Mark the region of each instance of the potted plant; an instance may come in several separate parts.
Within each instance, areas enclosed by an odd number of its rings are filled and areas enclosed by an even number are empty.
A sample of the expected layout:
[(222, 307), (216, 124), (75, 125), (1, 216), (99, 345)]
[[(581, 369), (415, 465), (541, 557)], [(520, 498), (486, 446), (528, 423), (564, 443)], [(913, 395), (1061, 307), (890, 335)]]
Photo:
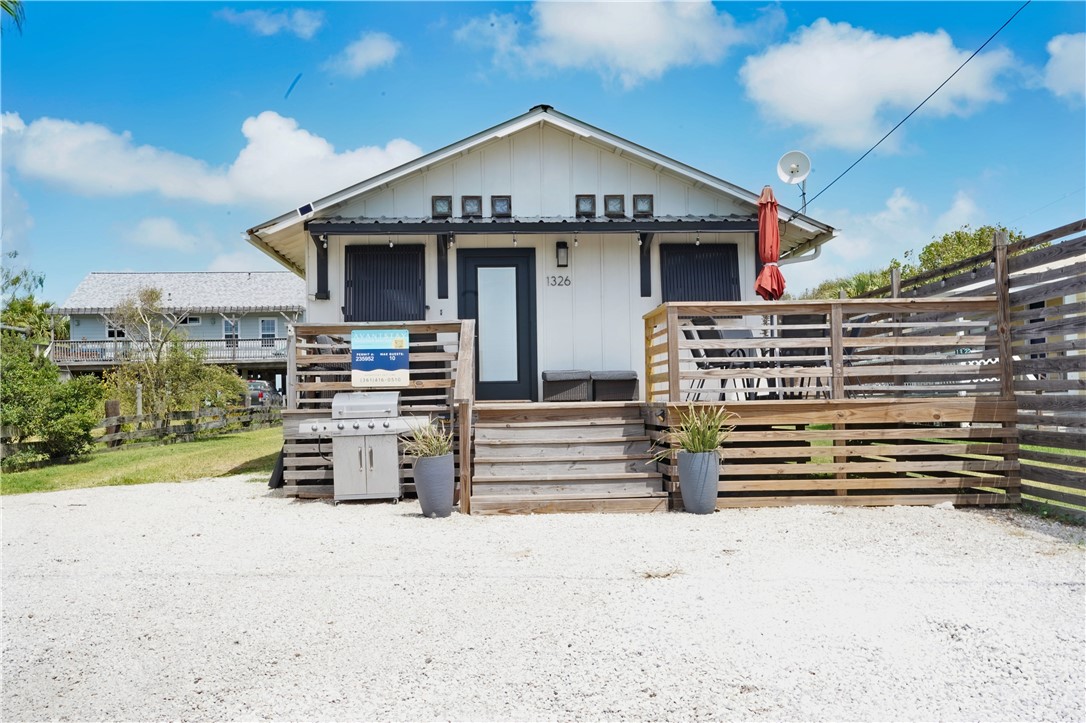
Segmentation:
[(685, 511), (697, 514), (706, 514), (715, 511), (718, 487), (720, 455), (720, 447), (734, 428), (729, 422), (737, 416), (722, 405), (695, 406), (692, 402), (685, 411), (680, 412), (678, 429), (665, 435), (661, 441), (670, 446), (655, 457), (658, 461), (668, 458), (672, 453), (671, 445), (680, 447), (677, 453), (680, 490)]
[(444, 422), (420, 424), (414, 428), (410, 437), (405, 440), (404, 449), (405, 455), (415, 457), (414, 468), (414, 482), (423, 515), (427, 517), (446, 517), (451, 514), (454, 497), (454, 464), (452, 444), (453, 436), (452, 431), (447, 431)]

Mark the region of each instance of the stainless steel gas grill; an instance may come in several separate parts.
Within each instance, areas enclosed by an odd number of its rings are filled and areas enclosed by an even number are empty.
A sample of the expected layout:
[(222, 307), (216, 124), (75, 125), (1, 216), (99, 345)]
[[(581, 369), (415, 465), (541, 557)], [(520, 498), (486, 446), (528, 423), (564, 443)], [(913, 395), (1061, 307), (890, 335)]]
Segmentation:
[(401, 491), (399, 468), (398, 435), (413, 430), (411, 419), (399, 415), (399, 392), (340, 392), (332, 399), (332, 418), (307, 420), (301, 423), (300, 430), (321, 438), (331, 438), (332, 450), (334, 501), (369, 499), (400, 499)]

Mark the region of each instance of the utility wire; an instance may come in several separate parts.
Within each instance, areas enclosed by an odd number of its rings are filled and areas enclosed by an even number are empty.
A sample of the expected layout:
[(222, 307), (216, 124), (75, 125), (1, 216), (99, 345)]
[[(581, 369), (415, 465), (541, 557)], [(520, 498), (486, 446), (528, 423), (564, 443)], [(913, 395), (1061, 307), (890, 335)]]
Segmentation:
[[(1026, 0), (1010, 17), (949, 76), (917, 106), (858, 159), (854, 162), (817, 194), (805, 204), (804, 208), (810, 205), (872, 152), (922, 107), (952, 79), (975, 57), (1024, 9), (1033, 1)], [(790, 216), (789, 221), (793, 220), (801, 213), (797, 211)]]

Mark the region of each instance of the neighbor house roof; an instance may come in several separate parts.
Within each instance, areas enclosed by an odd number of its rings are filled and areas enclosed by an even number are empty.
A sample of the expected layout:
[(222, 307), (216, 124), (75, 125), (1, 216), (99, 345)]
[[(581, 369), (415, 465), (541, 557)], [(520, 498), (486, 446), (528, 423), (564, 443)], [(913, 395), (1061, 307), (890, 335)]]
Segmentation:
[(162, 292), (161, 305), (164, 311), (199, 313), (304, 312), (306, 303), (305, 280), (290, 272), (93, 272), (82, 281), (63, 304), (53, 309), (54, 313), (67, 315), (109, 312), (143, 288), (156, 288)]
[[(364, 194), (479, 147), (537, 124), (548, 124), (647, 163), (658, 170), (666, 170), (751, 205), (753, 215), (757, 212), (758, 194), (745, 189), (559, 112), (546, 105), (539, 105), (522, 115), (342, 190), (309, 203), (248, 230), (248, 241), (289, 269), (304, 273), (307, 236), (304, 226), (309, 222), (337, 216), (337, 209)], [(789, 221), (781, 239), (781, 258), (797, 257), (821, 246), (836, 234), (836, 229), (782, 205), (778, 209), (781, 217)]]

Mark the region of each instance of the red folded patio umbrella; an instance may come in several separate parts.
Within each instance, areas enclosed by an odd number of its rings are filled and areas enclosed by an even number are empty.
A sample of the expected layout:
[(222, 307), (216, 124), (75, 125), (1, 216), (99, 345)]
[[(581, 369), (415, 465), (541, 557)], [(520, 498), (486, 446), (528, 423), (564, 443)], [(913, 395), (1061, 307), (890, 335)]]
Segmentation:
[(779, 300), (783, 294), (785, 289), (785, 280), (778, 267), (780, 248), (780, 235), (778, 221), (778, 205), (771, 187), (766, 184), (759, 199), (759, 228), (758, 251), (760, 259), (764, 265), (755, 282), (755, 292), (766, 300)]

